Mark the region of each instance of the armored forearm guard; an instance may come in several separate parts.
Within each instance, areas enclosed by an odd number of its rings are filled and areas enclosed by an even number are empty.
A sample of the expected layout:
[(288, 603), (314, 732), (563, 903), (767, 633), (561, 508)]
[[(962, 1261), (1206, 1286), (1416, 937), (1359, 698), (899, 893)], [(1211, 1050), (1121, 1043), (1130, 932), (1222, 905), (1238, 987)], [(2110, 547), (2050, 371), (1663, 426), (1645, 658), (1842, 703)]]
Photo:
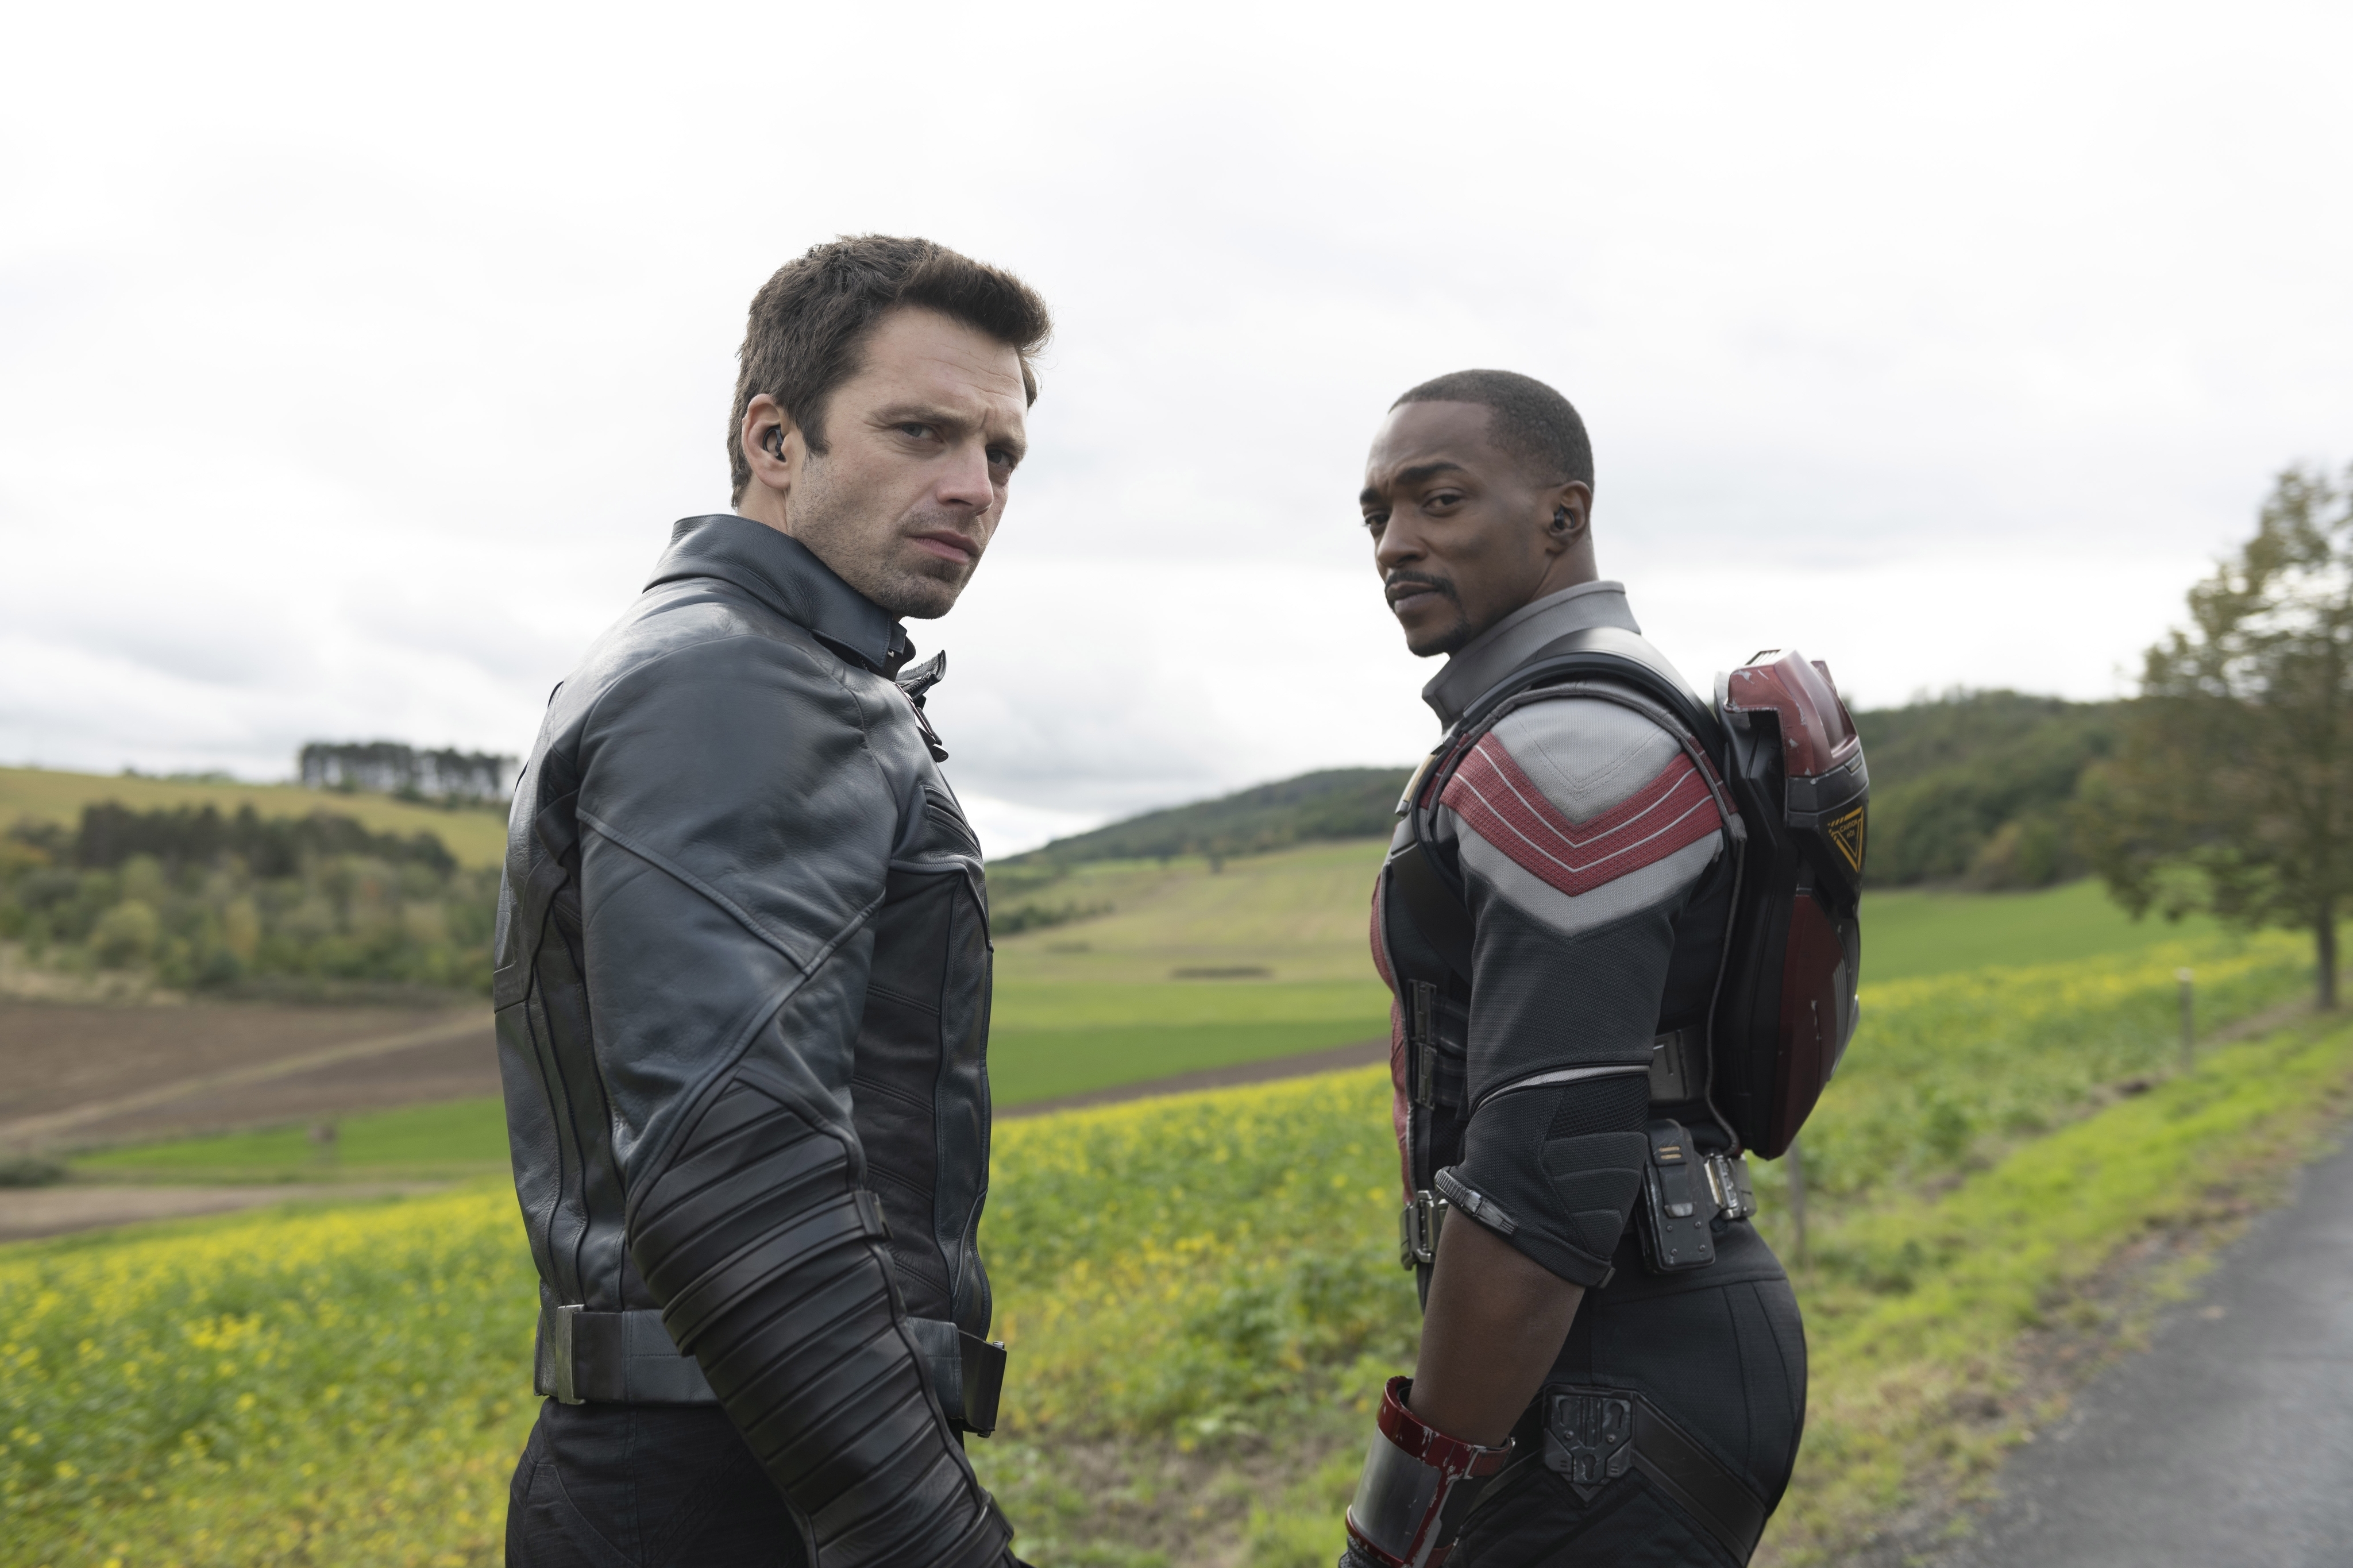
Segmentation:
[(1491, 1478), (1506, 1461), (1512, 1447), (1484, 1447), (1454, 1439), (1422, 1423), (1406, 1405), (1411, 1379), (1398, 1376), (1388, 1383), (1359, 1487), (1345, 1516), (1352, 1551), (1386, 1568), (1438, 1568), (1447, 1558), (1464, 1519)]
[(830, 1568), (882, 1568), (919, 1563), (935, 1568), (991, 1568), (1006, 1561), (1010, 1528), (972, 1473), (932, 1392), (879, 1245), (884, 1232), (879, 1205), (851, 1183), (846, 1147), (758, 1089), (739, 1081), (712, 1103), (630, 1219), (630, 1248), (678, 1347), (695, 1356), (724, 1409), (808, 1529), (818, 1559)]

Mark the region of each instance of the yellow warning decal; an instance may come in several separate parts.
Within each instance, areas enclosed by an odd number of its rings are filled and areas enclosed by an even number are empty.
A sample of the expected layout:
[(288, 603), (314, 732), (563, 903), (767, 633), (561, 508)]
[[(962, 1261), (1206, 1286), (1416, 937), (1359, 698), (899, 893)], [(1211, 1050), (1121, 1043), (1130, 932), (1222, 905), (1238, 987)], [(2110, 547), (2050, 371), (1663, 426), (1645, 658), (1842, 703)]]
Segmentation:
[(1857, 806), (1852, 811), (1830, 823), (1827, 830), (1832, 841), (1855, 871), (1861, 872), (1864, 853), (1866, 806)]

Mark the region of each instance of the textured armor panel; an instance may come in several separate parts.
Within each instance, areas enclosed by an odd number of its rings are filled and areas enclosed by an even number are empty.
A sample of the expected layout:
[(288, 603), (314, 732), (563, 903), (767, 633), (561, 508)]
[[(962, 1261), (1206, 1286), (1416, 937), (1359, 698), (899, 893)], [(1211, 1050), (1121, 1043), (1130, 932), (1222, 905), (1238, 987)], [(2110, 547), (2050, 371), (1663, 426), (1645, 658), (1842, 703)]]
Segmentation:
[[(1704, 1020), (1730, 871), (1716, 801), (1676, 736), (1641, 714), (1611, 701), (1567, 695), (1525, 702), (1481, 735), (1418, 816), (1421, 853), (1461, 893), (1471, 918), (1470, 973), (1465, 976), (1419, 928), (1386, 872), (1375, 917), (1376, 958), (1401, 999), (1395, 1015), (1398, 1119), (1409, 1188), (1430, 1186), (1451, 1168), (1447, 1190), (1477, 1195), (1476, 1215), (1550, 1271), (1590, 1288), (1605, 1279), (1641, 1184), (1653, 1041), (1662, 1032)], [(1409, 998), (1418, 985), (1436, 994), (1422, 1008), (1436, 1024), (1419, 1042)], [(1452, 1079), (1458, 1092), (1417, 1095), (1422, 1082), (1441, 1088)], [(1432, 1061), (1430, 1076), (1409, 1070), (1406, 1058)], [(1409, 821), (1399, 846), (1418, 841)]]

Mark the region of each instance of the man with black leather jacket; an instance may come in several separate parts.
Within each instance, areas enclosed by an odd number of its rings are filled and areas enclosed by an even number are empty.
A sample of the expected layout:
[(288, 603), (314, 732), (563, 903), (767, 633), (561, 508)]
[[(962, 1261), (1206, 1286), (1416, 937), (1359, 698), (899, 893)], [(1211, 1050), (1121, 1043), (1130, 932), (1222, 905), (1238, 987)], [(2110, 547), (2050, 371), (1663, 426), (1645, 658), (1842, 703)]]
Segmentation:
[(1606, 686), (1513, 689), (1520, 672), (1597, 629), (1681, 684), (1640, 635), (1622, 585), (1599, 579), (1591, 534), (1592, 453), (1577, 412), (1550, 386), (1511, 373), (1474, 370), (1436, 379), (1400, 397), (1374, 441), (1360, 501), (1390, 607), (1415, 654), (1451, 656), (1423, 694), (1447, 729), (1446, 764), (1418, 774), (1376, 897), (1375, 958), (1397, 995), (1394, 1071), (1405, 1199), (1403, 1261), (1415, 1268), (1426, 1310), (1415, 1376), (1390, 1383), (1349, 1520), (1345, 1568), (1657, 1565), (1732, 1568), (1746, 1562), (1789, 1477), (1802, 1425), (1806, 1348), (1794, 1299), (1780, 1267), (1739, 1210), (1669, 1204), (1668, 1221), (1707, 1227), (1692, 1255), (1637, 1243), (1648, 1173), (1667, 1171), (1680, 1183), (1731, 1144), (1706, 1103), (1704, 1039), (1730, 907), (1732, 835), (1705, 758), (1668, 712)]
[(516, 1184), (541, 1283), (536, 1387), (549, 1396), (512, 1480), (506, 1554), (514, 1565), (753, 1563), (991, 1568), (1008, 1562), (1011, 1530), (965, 1460), (962, 1435), (991, 1426), (1002, 1351), (987, 1342), (991, 1293), (975, 1246), (987, 1172), (989, 948), (979, 847), (936, 763), (945, 756), (921, 709), (942, 660), (916, 666), (900, 616), (937, 617), (955, 603), (1003, 515), (1049, 315), (1018, 279), (926, 241), (868, 236), (818, 247), (777, 272), (753, 301), (728, 437), (735, 511), (681, 521), (643, 595), (556, 689), (515, 797), (496, 942), (495, 1005)]

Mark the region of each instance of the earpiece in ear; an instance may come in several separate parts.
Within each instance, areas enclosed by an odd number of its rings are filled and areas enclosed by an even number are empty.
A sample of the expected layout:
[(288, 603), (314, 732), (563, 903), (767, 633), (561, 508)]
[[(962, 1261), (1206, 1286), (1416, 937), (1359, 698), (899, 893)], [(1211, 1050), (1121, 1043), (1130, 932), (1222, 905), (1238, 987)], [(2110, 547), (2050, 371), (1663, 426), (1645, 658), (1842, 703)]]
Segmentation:
[(783, 433), (780, 426), (770, 427), (764, 444), (775, 455), (781, 458), (783, 446)]
[(1566, 532), (1570, 526), (1570, 520), (1565, 507), (1556, 507), (1550, 525), (1552, 532)]

